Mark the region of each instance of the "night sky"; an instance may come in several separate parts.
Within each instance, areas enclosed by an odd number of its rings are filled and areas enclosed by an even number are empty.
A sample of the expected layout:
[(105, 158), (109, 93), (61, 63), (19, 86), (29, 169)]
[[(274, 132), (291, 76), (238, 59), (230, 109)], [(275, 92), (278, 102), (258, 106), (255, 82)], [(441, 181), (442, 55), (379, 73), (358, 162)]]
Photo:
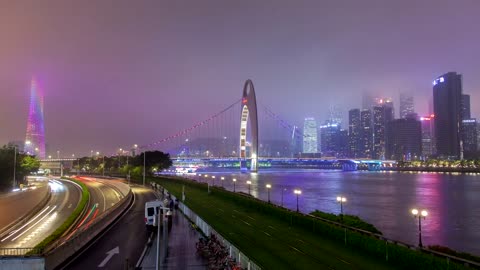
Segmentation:
[(221, 110), (240, 98), (244, 81), (249, 78), (253, 80), (259, 101), (292, 123), (302, 125), (304, 116), (312, 116), (321, 121), (326, 120), (329, 105), (337, 105), (343, 109), (345, 120), (349, 109), (361, 106), (361, 92), (368, 91), (380, 96), (393, 97), (398, 117), (399, 91), (414, 91), (416, 110), (421, 114), (428, 113), (428, 102), (432, 95), (432, 79), (452, 70), (463, 74), (464, 93), (471, 94), (472, 117), (480, 117), (480, 30), (480, 0), (338, 1), (282, 1), (278, 0), (226, 1), (118, 1), (63, 1), (16, 1), (0, 0), (0, 145), (12, 140), (24, 140), (28, 109), (29, 86), (32, 76), (36, 76), (45, 93), (46, 140), (51, 149), (58, 149), (65, 153), (88, 154), (91, 149), (109, 152), (120, 146), (150, 143), (190, 126)]

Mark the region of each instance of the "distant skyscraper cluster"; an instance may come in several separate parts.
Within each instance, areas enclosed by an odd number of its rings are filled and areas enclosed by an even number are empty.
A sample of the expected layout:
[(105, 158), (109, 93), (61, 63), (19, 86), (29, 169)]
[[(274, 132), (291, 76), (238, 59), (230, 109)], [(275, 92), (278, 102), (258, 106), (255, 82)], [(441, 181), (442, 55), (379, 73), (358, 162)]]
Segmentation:
[[(322, 156), (381, 159), (407, 160), (426, 159), (431, 157), (446, 158), (469, 158), (476, 157), (479, 149), (480, 139), (480, 125), (475, 118), (471, 118), (470, 105), (470, 96), (462, 93), (462, 76), (454, 72), (449, 72), (433, 80), (433, 105), (429, 114), (419, 117), (414, 108), (414, 99), (412, 94), (405, 92), (400, 93), (399, 118), (395, 119), (395, 112), (392, 98), (384, 97), (377, 97), (367, 93), (363, 95), (361, 108), (356, 108), (348, 110), (348, 130), (342, 130), (341, 125), (341, 118), (338, 107), (334, 106), (330, 107), (328, 119), (324, 124), (319, 126), (320, 138), (319, 144)], [(313, 118), (305, 118), (303, 153), (315, 153), (313, 138), (316, 138)]]
[(31, 85), (31, 92), (28, 118), (26, 136), (24, 148), (24, 152), (28, 154), (37, 156), (40, 158), (45, 158), (45, 137), (44, 114), (44, 97), (42, 92), (36, 80), (32, 78)]

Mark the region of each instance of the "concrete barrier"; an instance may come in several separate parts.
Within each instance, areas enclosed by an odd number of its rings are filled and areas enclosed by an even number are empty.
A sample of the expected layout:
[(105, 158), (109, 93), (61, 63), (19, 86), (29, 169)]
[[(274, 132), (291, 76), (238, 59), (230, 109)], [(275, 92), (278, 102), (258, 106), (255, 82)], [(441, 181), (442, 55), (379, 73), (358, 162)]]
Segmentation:
[(19, 270), (43, 270), (45, 269), (45, 265), (44, 258), (38, 257), (31, 257), (29, 258), (2, 258), (2, 260), (0, 260), (0, 270), (14, 270), (12, 269)]
[[(51, 195), (50, 187), (46, 181), (46, 184), (33, 190), (28, 190), (15, 193), (0, 197), (0, 213), (3, 213), (0, 216), (0, 237), (8, 233), (11, 228), (16, 225), (25, 223), (42, 209), (50, 199)], [(11, 211), (11, 209), (15, 209), (15, 211)]]
[(96, 218), (94, 222), (90, 225), (86, 224), (80, 228), (73, 236), (67, 239), (65, 238), (59, 240), (54, 248), (45, 255), (45, 269), (49, 270), (51, 269), (55, 269), (64, 263), (67, 259), (71, 258), (74, 254), (82, 249), (86, 245), (95, 238), (123, 213), (129, 206), (133, 200), (133, 194), (131, 189), (128, 194), (120, 201), (101, 215)]

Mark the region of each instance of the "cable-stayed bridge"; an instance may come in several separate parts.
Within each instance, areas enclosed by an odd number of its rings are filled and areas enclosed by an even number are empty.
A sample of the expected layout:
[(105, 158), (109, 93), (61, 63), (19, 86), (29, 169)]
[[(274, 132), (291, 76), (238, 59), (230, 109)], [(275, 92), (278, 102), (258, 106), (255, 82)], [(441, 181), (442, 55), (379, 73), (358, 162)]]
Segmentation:
[(345, 152), (336, 156), (327, 158), (309, 157), (302, 156), (302, 146), (304, 135), (299, 127), (291, 124), (267, 106), (257, 102), (254, 87), (251, 80), (247, 80), (244, 85), (242, 98), (233, 102), (220, 111), (203, 120), (196, 123), (176, 133), (152, 143), (141, 146), (140, 150), (158, 150), (170, 153), (175, 165), (182, 167), (189, 166), (207, 166), (248, 169), (256, 172), (258, 168), (267, 167), (324, 168), (329, 169), (357, 170), (359, 166), (374, 170), (379, 169), (392, 163), (388, 161), (368, 160), (358, 160), (348, 159)]

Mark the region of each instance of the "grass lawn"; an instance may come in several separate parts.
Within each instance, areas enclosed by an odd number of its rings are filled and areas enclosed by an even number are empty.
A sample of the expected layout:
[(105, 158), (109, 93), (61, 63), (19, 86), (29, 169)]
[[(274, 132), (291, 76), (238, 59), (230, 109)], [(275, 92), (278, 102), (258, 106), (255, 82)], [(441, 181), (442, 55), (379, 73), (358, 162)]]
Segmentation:
[[(292, 226), (296, 213), (286, 211), (286, 215), (291, 215), (290, 223), (287, 217), (282, 218), (259, 211), (255, 208), (240, 204), (220, 194), (227, 192), (216, 188), (211, 188), (212, 194), (207, 194), (207, 185), (185, 183), (186, 205), (212, 226), (219, 233), (243, 252), (251, 259), (264, 269), (395, 269), (403, 269), (400, 267), (396, 267), (383, 260), (347, 246), (341, 241), (335, 241), (314, 232), (315, 221), (312, 220), (312, 229), (308, 230), (299, 226)], [(161, 178), (157, 178), (156, 181), (176, 196), (181, 198), (182, 181)], [(347, 232), (347, 242), (349, 232)]]

